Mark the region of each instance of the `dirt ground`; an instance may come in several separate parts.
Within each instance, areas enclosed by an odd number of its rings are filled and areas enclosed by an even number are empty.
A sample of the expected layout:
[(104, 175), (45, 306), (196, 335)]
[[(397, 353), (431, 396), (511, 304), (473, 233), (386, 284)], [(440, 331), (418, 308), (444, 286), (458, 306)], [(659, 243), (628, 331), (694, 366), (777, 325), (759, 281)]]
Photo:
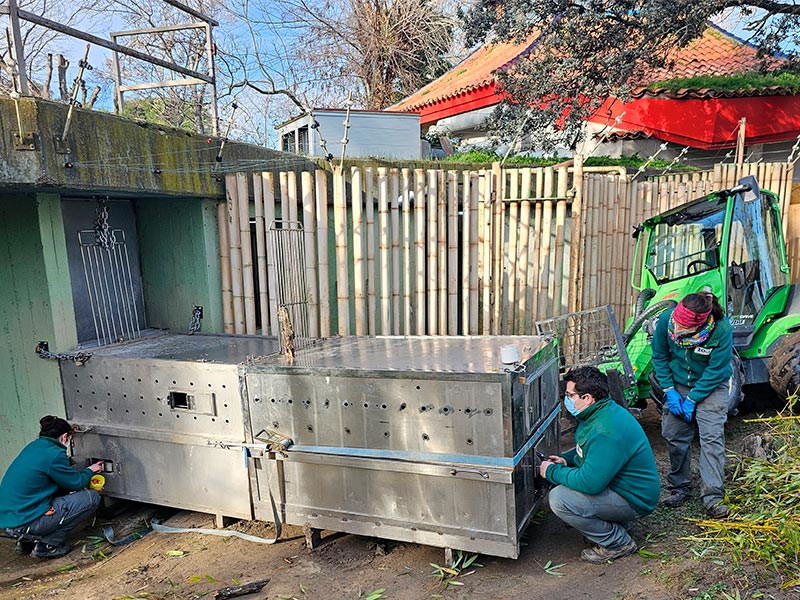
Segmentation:
[[(721, 548), (707, 548), (681, 538), (699, 531), (687, 518), (702, 515), (697, 499), (676, 510), (661, 507), (635, 524), (632, 533), (644, 552), (607, 565), (589, 565), (578, 559), (585, 544), (580, 533), (566, 527), (545, 508), (530, 526), (519, 560), (480, 556), (472, 566), (461, 571), (447, 587), (435, 576), (432, 564), (445, 565), (443, 549), (328, 532), (323, 533), (323, 543), (314, 551), (306, 550), (301, 529), (285, 527), (281, 541), (273, 546), (207, 535), (151, 533), (123, 547), (103, 547), (104, 557), (78, 547), (64, 558), (46, 561), (14, 555), (14, 541), (0, 538), (0, 600), (54, 598), (100, 600), (153, 600), (211, 598), (222, 588), (268, 578), (269, 582), (260, 592), (242, 597), (247, 599), (348, 600), (385, 598), (395, 600), (419, 600), (438, 597), (459, 600), (601, 599), (682, 600), (736, 600), (748, 598), (800, 599), (800, 590), (780, 590), (778, 581), (763, 565), (736, 564), (731, 555)], [(657, 413), (651, 406), (643, 412), (642, 423), (654, 447), (663, 479), (668, 465)], [(133, 505), (110, 523), (120, 533), (153, 514), (153, 507)], [(198, 513), (178, 513), (168, 525), (211, 527), (212, 518)], [(754, 428), (738, 416), (728, 424), (728, 447), (736, 450), (738, 440)], [(240, 521), (229, 528), (271, 538), (271, 525)], [(86, 539), (99, 533), (100, 520), (80, 534)]]

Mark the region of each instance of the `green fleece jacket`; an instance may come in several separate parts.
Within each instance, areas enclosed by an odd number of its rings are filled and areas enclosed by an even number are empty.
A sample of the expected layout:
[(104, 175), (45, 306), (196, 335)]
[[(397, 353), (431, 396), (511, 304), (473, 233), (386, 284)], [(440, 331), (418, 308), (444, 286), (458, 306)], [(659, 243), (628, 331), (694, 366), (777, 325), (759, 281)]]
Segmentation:
[(552, 464), (547, 468), (546, 477), (549, 482), (589, 495), (597, 495), (607, 487), (621, 496), (641, 515), (649, 514), (655, 509), (660, 495), (660, 481), (652, 449), (642, 428), (630, 412), (609, 398), (597, 401), (577, 415), (578, 423), (575, 434), (576, 448), (562, 455), (568, 465)]
[(668, 331), (669, 321), (673, 311), (671, 310), (660, 315), (652, 341), (652, 358), (657, 380), (663, 389), (673, 388), (676, 383), (691, 388), (687, 397), (697, 404), (701, 402), (732, 376), (733, 331), (732, 326), (727, 318), (716, 321), (713, 331), (706, 341), (694, 347), (681, 347), (670, 339)]
[(78, 471), (73, 468), (66, 453), (66, 447), (55, 439), (47, 437), (41, 437), (26, 446), (10, 465), (0, 484), (0, 528), (17, 527), (28, 523), (45, 514), (50, 507), (52, 499), (59, 490), (76, 491), (87, 487), (93, 474), (89, 468)]

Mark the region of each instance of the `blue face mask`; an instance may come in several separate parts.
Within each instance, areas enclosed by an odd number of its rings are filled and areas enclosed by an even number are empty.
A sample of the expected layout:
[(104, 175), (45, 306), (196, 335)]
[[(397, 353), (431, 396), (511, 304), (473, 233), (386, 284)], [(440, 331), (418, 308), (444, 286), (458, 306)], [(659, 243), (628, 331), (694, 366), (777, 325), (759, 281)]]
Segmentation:
[(582, 411), (576, 408), (575, 403), (571, 396), (565, 394), (564, 401), (564, 405), (568, 412), (574, 416), (576, 416)]

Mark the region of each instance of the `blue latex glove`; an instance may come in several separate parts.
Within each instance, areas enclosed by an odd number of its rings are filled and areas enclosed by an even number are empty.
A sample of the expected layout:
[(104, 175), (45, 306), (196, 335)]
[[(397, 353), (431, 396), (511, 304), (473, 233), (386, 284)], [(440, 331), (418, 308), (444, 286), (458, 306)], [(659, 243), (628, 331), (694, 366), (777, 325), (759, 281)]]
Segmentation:
[(682, 403), (683, 419), (689, 424), (693, 419), (696, 407), (696, 403), (687, 397)]
[(672, 388), (665, 392), (665, 396), (667, 407), (670, 413), (678, 417), (684, 417), (684, 410), (682, 406), (684, 400), (678, 391)]

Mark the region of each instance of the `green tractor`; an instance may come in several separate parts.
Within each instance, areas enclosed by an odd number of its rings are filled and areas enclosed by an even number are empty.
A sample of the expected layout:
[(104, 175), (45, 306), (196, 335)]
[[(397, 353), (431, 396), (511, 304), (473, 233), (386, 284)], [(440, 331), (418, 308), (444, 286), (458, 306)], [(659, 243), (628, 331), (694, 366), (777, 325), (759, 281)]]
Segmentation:
[(800, 385), (800, 286), (790, 284), (789, 272), (778, 197), (772, 192), (760, 189), (755, 177), (745, 177), (732, 189), (718, 191), (646, 220), (635, 229), (636, 247), (631, 285), (639, 292), (631, 317), (621, 337), (626, 352), (622, 353), (626, 383), (635, 385), (620, 386), (625, 402), (634, 407), (643, 407), (649, 397), (660, 406), (664, 394), (653, 377), (650, 343), (658, 316), (673, 306), (686, 294), (706, 290), (716, 295), (733, 325), (735, 349), (729, 413), (734, 415), (743, 396), (742, 386), (769, 382), (774, 390), (783, 397), (795, 393)]

